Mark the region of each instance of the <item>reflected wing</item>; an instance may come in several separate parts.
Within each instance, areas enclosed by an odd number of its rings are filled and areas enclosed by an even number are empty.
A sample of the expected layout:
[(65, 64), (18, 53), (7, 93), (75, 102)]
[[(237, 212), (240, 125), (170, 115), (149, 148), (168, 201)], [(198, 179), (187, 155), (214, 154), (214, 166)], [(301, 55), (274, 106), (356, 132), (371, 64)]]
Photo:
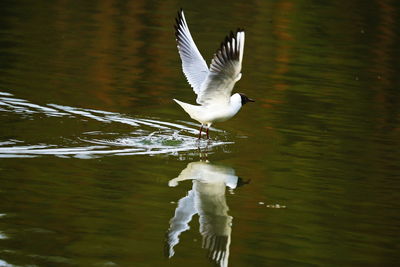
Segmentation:
[(189, 229), (189, 223), (192, 219), (193, 215), (197, 213), (194, 202), (194, 194), (192, 190), (190, 190), (187, 196), (180, 199), (178, 203), (178, 207), (176, 208), (174, 217), (170, 221), (170, 226), (168, 231), (166, 235), (166, 240), (165, 244), (164, 251), (166, 257), (171, 258), (174, 254), (174, 246), (179, 243), (179, 235), (183, 232)]
[(180, 10), (176, 19), (176, 25), (175, 25), (177, 45), (181, 60), (182, 60), (182, 68), (185, 75), (189, 83), (192, 87), (195, 93), (199, 95), (200, 88), (202, 84), (206, 78), (209, 72), (207, 65), (196, 46), (193, 40), (186, 22), (183, 10)]
[(228, 266), (229, 250), (230, 240), (230, 236), (221, 236), (216, 235), (212, 236), (203, 236), (203, 242), (202, 247), (208, 250), (208, 258), (212, 261), (213, 261), (219, 266)]
[(212, 104), (225, 103), (229, 101), (234, 85), (241, 77), (241, 70), (244, 47), (245, 34), (243, 30), (238, 29), (236, 33), (231, 32), (230, 36), (226, 37), (225, 41), (221, 43), (221, 47), (215, 54), (210, 67), (210, 71), (206, 79), (202, 85), (196, 101), (200, 104)]
[(229, 249), (231, 237), (231, 233), (232, 217), (227, 214), (228, 208), (226, 203), (225, 194), (217, 196), (212, 194), (211, 195), (207, 192), (202, 192), (198, 191), (200, 198), (199, 216), (200, 228), (200, 232), (203, 238), (202, 247), (207, 249), (209, 259), (221, 266), (227, 266), (229, 254)]

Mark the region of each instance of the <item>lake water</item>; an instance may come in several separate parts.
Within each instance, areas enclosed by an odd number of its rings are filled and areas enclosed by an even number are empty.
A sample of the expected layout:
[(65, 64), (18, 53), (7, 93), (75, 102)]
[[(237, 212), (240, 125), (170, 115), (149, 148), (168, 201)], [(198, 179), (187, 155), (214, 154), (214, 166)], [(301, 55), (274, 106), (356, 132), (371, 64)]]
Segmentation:
[[(400, 3), (393, 0), (351, 1), (248, 1), (244, 3), (142, 1), (11, 1), (5, 0), (0, 6), (0, 266), (351, 266), (395, 266), (400, 264), (399, 247), (400, 235)], [(242, 76), (234, 88), (257, 101), (246, 105), (232, 120), (214, 125), (210, 141), (197, 142), (198, 127), (171, 98), (194, 103), (194, 94), (183, 76), (174, 38), (173, 20), (181, 6), (184, 10), (193, 36), (207, 63), (228, 31), (241, 27), (247, 31)]]

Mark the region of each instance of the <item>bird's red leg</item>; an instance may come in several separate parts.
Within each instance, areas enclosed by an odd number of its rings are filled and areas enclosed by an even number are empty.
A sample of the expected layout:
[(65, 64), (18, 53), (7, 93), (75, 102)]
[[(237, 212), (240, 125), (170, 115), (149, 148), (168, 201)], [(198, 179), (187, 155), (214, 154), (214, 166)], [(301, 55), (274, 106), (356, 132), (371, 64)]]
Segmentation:
[(203, 125), (201, 125), (201, 126), (198, 139), (200, 140), (201, 139), (201, 135), (203, 127)]
[(209, 138), (209, 128), (208, 126), (206, 131), (207, 137), (208, 140)]

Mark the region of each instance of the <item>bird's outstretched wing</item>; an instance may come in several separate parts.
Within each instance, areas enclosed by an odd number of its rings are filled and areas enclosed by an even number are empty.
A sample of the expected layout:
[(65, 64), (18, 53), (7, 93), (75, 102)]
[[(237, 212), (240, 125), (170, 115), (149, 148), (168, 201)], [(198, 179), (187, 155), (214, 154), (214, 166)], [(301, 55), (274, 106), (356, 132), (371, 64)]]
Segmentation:
[(189, 83), (192, 87), (195, 93), (198, 95), (200, 91), (201, 85), (205, 80), (209, 72), (207, 65), (196, 46), (193, 40), (186, 22), (184, 14), (182, 8), (178, 13), (176, 20), (175, 31), (176, 37), (178, 50), (182, 61), (182, 68), (185, 75)]
[(244, 30), (238, 29), (235, 33), (231, 32), (221, 44), (221, 46), (215, 54), (210, 65), (210, 70), (205, 80), (202, 84), (197, 99), (197, 103), (204, 105), (228, 103), (235, 83), (241, 78), (241, 70), (244, 47), (245, 35)]

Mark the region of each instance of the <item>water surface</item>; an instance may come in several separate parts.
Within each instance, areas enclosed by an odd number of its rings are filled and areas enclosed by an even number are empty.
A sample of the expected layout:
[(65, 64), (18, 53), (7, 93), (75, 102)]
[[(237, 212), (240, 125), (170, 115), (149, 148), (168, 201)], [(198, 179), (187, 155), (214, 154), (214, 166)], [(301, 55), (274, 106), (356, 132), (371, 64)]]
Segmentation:
[[(322, 3), (318, 1), (251, 1), (227, 4), (210, 2), (116, 1), (31, 3), (27, 1), (1, 1), (0, 10), (0, 266), (312, 266), (394, 266), (399, 264), (400, 177), (400, 93), (399, 88), (400, 6), (395, 0)], [(246, 39), (242, 78), (235, 88), (257, 101), (247, 105), (230, 121), (214, 125), (210, 141), (197, 141), (198, 126), (171, 99), (176, 98), (186, 102), (194, 102), (194, 96), (182, 73), (174, 38), (173, 21), (179, 7), (184, 9), (193, 36), (207, 63), (229, 30), (239, 27), (246, 29)]]

